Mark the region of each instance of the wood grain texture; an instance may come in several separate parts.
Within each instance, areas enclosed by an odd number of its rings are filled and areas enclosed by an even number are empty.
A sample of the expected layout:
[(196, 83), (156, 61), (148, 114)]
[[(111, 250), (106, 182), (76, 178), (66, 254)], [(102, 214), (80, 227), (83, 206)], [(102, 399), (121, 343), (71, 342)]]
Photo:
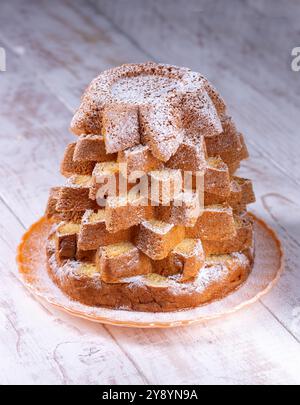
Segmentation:
[[(0, 263), (1, 267), (0, 302), (0, 383), (72, 384), (161, 383), (279, 384), (300, 382), (300, 323), (297, 310), (300, 306), (299, 245), (300, 202), (298, 157), (299, 143), (297, 135), (299, 124), (299, 76), (289, 70), (290, 48), (297, 46), (297, 23), (300, 12), (300, 6), (290, 0), (288, 7), (276, 2), (261, 1), (227, 2), (231, 5), (224, 9), (221, 2), (201, 2), (192, 0), (188, 2), (177, 1), (148, 1), (61, 1), (14, 0), (0, 4), (0, 43), (7, 51), (7, 72), (0, 74), (0, 135), (0, 198), (1, 210)], [(62, 181), (58, 169), (66, 143), (72, 140), (68, 127), (73, 111), (78, 105), (82, 91), (92, 78), (105, 68), (127, 62), (138, 62), (151, 59), (188, 66), (207, 75), (223, 94), (250, 147), (251, 159), (245, 163), (241, 173), (253, 178), (258, 199), (254, 211), (277, 229), (286, 249), (287, 268), (277, 287), (259, 303), (235, 316), (186, 329), (159, 330), (133, 330), (97, 325), (73, 318), (34, 301), (20, 285), (14, 261), (16, 247), (23, 231), (43, 213), (49, 187)], [(272, 46), (276, 34), (276, 46)]]

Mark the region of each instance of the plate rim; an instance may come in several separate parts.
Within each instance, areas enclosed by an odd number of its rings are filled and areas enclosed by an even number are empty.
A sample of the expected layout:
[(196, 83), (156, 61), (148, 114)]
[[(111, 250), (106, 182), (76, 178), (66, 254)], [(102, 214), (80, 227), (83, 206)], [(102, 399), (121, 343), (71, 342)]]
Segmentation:
[[(221, 313), (218, 313), (188, 320), (160, 321), (147, 322), (139, 321), (124, 321), (117, 319), (110, 319), (109, 317), (89, 314), (75, 309), (58, 302), (53, 297), (52, 299), (36, 289), (33, 285), (26, 280), (26, 270), (24, 271), (26, 265), (22, 258), (22, 252), (26, 242), (34, 231), (37, 228), (44, 222), (49, 222), (44, 215), (31, 225), (22, 236), (21, 240), (17, 248), (16, 260), (18, 268), (18, 276), (22, 283), (32, 296), (39, 301), (43, 301), (68, 314), (76, 317), (98, 323), (122, 327), (135, 328), (168, 328), (200, 324), (204, 322), (227, 316), (240, 310), (256, 302), (270, 291), (276, 284), (283, 272), (285, 260), (285, 254), (280, 240), (276, 231), (263, 220), (251, 212), (247, 212), (251, 217), (263, 227), (267, 230), (277, 247), (279, 256), (279, 266), (275, 276), (268, 285), (252, 297), (228, 309)], [(182, 313), (195, 310), (195, 308), (181, 310)], [(242, 286), (247, 286), (247, 280), (241, 285)], [(58, 288), (52, 280), (49, 275), (49, 280)], [(137, 311), (128, 311), (135, 314)], [(218, 301), (222, 301), (225, 297)], [(109, 310), (115, 311), (113, 308)], [(73, 300), (69, 299), (70, 303)], [(235, 293), (233, 292), (227, 296)], [(209, 303), (205, 305), (211, 305)], [(143, 312), (137, 312), (140, 314)]]

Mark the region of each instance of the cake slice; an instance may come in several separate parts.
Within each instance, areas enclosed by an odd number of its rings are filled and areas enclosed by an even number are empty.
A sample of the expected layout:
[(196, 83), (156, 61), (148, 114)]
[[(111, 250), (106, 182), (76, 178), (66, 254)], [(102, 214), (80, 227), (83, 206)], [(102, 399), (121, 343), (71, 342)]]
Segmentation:
[(176, 152), (166, 164), (167, 167), (174, 169), (178, 169), (186, 171), (190, 171), (193, 173), (204, 170), (206, 166), (207, 153), (206, 148), (204, 137), (200, 137), (193, 139), (185, 138), (178, 148)]
[(84, 215), (82, 221), (79, 234), (78, 241), (78, 248), (83, 251), (87, 251), (96, 249), (102, 246), (108, 245), (114, 243), (114, 242), (129, 241), (131, 237), (131, 229), (123, 230), (118, 232), (112, 233), (107, 230), (105, 222), (105, 209), (102, 208), (96, 211), (91, 210), (87, 210)]
[(235, 176), (232, 177), (231, 188), (231, 192), (229, 197), (228, 202), (232, 207), (236, 208), (255, 202), (255, 195), (253, 189), (252, 181), (248, 179)]
[(214, 157), (207, 159), (204, 176), (204, 188), (206, 193), (213, 194), (226, 197), (230, 194), (230, 177), (227, 165), (224, 163), (220, 157)]
[(175, 104), (166, 96), (157, 99), (157, 105), (147, 104), (141, 105), (139, 108), (139, 118), (141, 133), (141, 142), (149, 146), (152, 153), (156, 158), (166, 163), (176, 152), (184, 137), (184, 132), (182, 127), (180, 110), (177, 101)]
[(79, 224), (72, 223), (68, 221), (67, 223), (63, 223), (58, 226), (56, 230), (56, 258), (58, 263), (61, 264), (65, 261), (69, 259), (74, 259), (76, 255), (77, 244), (77, 240), (79, 231)]
[(66, 177), (69, 177), (75, 175), (75, 174), (80, 175), (91, 175), (96, 162), (92, 161), (86, 160), (82, 162), (75, 161), (74, 158), (74, 154), (76, 146), (76, 142), (69, 144), (66, 149), (61, 163), (60, 170), (62, 175)]
[(61, 187), (59, 193), (56, 208), (57, 211), (81, 211), (89, 209), (97, 209), (97, 203), (89, 198), (89, 191), (91, 183), (91, 176), (74, 175), (68, 179), (66, 186)]
[(138, 115), (138, 109), (136, 106), (123, 104), (118, 104), (114, 105), (109, 105), (104, 109), (103, 116), (103, 129), (102, 129), (104, 137), (106, 152), (109, 153), (113, 153), (121, 151), (134, 146), (140, 143), (140, 139)]
[(87, 161), (96, 162), (103, 162), (116, 160), (116, 154), (110, 154), (106, 153), (104, 139), (102, 135), (81, 135), (76, 143), (74, 151), (73, 160), (76, 162), (81, 162), (80, 165), (84, 166), (84, 162), (89, 162)]
[(158, 220), (153, 219), (148, 221), (143, 221), (139, 226), (136, 237), (135, 243), (137, 247), (153, 260), (159, 260), (165, 258), (174, 247), (183, 239), (184, 239), (185, 231), (183, 226), (177, 226), (173, 224), (166, 223)]
[(202, 215), (200, 215), (196, 222), (195, 226), (192, 228), (186, 228), (187, 237), (192, 238), (199, 238), (203, 241), (204, 240), (220, 240), (229, 239), (236, 235), (236, 230), (232, 208), (227, 205), (212, 205), (204, 208)]
[(117, 159), (119, 163), (127, 164), (127, 173), (129, 174), (135, 171), (142, 171), (146, 173), (150, 171), (162, 168), (163, 164), (161, 161), (153, 156), (148, 145), (139, 144), (139, 145), (134, 146), (125, 150), (118, 152), (118, 157)]
[(114, 161), (105, 162), (97, 163), (94, 168), (92, 175), (90, 191), (89, 195), (91, 199), (102, 199), (108, 195), (117, 195), (119, 187), (120, 165)]
[(107, 198), (105, 210), (105, 219), (106, 227), (109, 232), (115, 232), (132, 227), (139, 224), (142, 221), (148, 218), (151, 214), (151, 206), (148, 205), (148, 200), (141, 196), (137, 196), (129, 193), (126, 196), (110, 197)]
[(205, 256), (201, 241), (200, 239), (183, 239), (169, 254), (166, 258), (158, 261), (153, 261), (153, 266), (156, 272), (166, 277), (174, 275), (178, 276), (176, 279), (177, 281), (182, 282), (190, 281), (196, 278), (200, 270), (204, 266), (205, 260)]
[(143, 274), (151, 273), (151, 263), (148, 257), (138, 250), (134, 245), (129, 242), (121, 242), (99, 248), (96, 257), (96, 267), (103, 281), (107, 283), (118, 283), (122, 279), (132, 277)]
[(201, 136), (210, 137), (222, 132), (222, 127), (221, 122), (214, 104), (205, 90), (197, 88), (199, 89), (190, 88), (183, 92), (181, 96), (182, 116), (183, 125), (186, 131), (187, 136), (195, 138)]
[(197, 193), (190, 190), (186, 190), (188, 191), (182, 192), (173, 199), (169, 206), (158, 205), (155, 209), (156, 218), (160, 220), (168, 223), (172, 223), (176, 225), (183, 225), (186, 227), (193, 227), (201, 214), (203, 209), (203, 196)]
[(157, 205), (161, 204), (163, 205), (167, 205), (179, 195), (182, 190), (182, 175), (180, 170), (170, 169), (163, 169), (161, 170), (152, 171), (148, 173), (149, 178), (150, 194), (149, 198), (151, 199), (153, 205)]
[(62, 222), (60, 221), (71, 222), (80, 223), (83, 215), (85, 211), (58, 211), (56, 208), (57, 203), (59, 198), (59, 194), (61, 189), (61, 187), (54, 187), (50, 189), (50, 191), (45, 212), (45, 215), (47, 219), (53, 222)]
[(251, 219), (246, 215), (240, 217), (235, 215), (234, 220), (236, 230), (235, 235), (228, 239), (220, 240), (209, 240), (203, 239), (202, 242), (204, 250), (207, 255), (215, 255), (226, 254), (236, 252), (241, 252), (253, 247), (253, 228)]
[(232, 118), (228, 116), (225, 116), (221, 119), (223, 128), (223, 132), (219, 134), (205, 138), (206, 145), (208, 156), (213, 157), (219, 156), (227, 165), (232, 165), (232, 164), (248, 157), (243, 138), (236, 128), (234, 122), (233, 124)]

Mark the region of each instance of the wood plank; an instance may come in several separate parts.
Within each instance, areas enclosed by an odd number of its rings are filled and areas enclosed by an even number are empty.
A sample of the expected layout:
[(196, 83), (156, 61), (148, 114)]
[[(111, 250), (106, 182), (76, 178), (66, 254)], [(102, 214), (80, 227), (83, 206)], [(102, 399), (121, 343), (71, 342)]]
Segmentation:
[[(106, 20), (92, 11), (84, 1), (74, 2), (55, 0), (51, 2), (46, 1), (32, 0), (24, 7), (22, 0), (13, 0), (9, 2), (1, 3), (0, 24), (0, 37), (5, 46), (20, 56), (20, 63), (26, 63), (35, 76), (42, 80), (46, 89), (57, 96), (67, 107), (71, 111), (78, 107), (79, 102), (82, 92), (90, 81), (103, 70), (114, 65), (144, 60), (144, 54), (130, 53), (130, 42), (116, 31)], [(7, 57), (8, 72), (11, 58)]]
[(299, 305), (299, 295), (300, 277), (298, 269), (298, 265), (300, 258), (299, 240), (300, 236), (300, 231), (296, 224), (300, 222), (300, 192), (297, 187), (293, 187), (292, 183), (286, 180), (285, 176), (272, 169), (264, 158), (263, 154), (250, 147), (251, 158), (244, 163), (239, 173), (243, 176), (255, 179), (254, 185), (257, 201), (251, 209), (262, 218), (276, 230), (283, 244), (286, 256), (285, 271), (277, 284), (270, 294), (264, 297), (261, 301), (300, 342), (300, 326), (296, 328), (292, 327), (295, 323), (295, 313), (296, 309)]
[[(143, 371), (149, 381), (154, 384), (267, 384), (299, 383), (299, 344), (282, 328), (278, 324), (274, 318), (270, 320), (268, 311), (261, 308), (260, 304), (256, 304), (240, 313), (225, 319), (191, 327), (184, 330), (180, 329), (150, 331), (146, 330), (123, 330), (113, 327), (108, 328), (126, 351), (130, 351), (138, 363), (143, 365)], [(288, 348), (282, 344), (286, 340), (292, 345)]]
[(3, 152), (3, 156), (0, 162), (1, 182), (0, 194), (2, 198), (18, 218), (22, 218), (23, 223), (28, 226), (43, 212), (49, 189), (55, 182), (61, 183), (63, 179), (59, 173), (59, 164), (67, 143), (71, 141), (73, 137), (67, 132), (67, 125), (71, 118), (71, 113), (65, 107), (44, 85), (42, 81), (36, 78), (35, 74), (26, 68), (26, 64), (21, 64), (21, 58), (8, 50), (7, 55), (10, 67), (1, 78), (0, 99), (5, 100), (0, 111), (0, 148)]

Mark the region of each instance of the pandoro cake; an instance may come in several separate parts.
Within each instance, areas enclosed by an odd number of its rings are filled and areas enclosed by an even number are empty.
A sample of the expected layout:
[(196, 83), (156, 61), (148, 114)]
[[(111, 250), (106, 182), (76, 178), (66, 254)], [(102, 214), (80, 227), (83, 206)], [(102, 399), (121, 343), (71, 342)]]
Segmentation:
[(251, 180), (238, 177), (236, 173), (241, 161), (249, 156), (243, 136), (237, 129), (220, 95), (202, 75), (185, 68), (148, 62), (143, 64), (129, 64), (105, 71), (93, 80), (83, 95), (80, 105), (71, 122), (71, 130), (78, 139), (67, 146), (61, 165), (61, 172), (66, 178), (65, 185), (51, 189), (45, 215), (53, 224), (46, 247), (49, 274), (61, 290), (71, 298), (87, 305), (141, 311), (177, 311), (205, 304), (225, 296), (240, 286), (247, 279), (252, 267), (254, 253), (252, 219), (247, 213), (247, 205), (255, 201)]

